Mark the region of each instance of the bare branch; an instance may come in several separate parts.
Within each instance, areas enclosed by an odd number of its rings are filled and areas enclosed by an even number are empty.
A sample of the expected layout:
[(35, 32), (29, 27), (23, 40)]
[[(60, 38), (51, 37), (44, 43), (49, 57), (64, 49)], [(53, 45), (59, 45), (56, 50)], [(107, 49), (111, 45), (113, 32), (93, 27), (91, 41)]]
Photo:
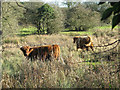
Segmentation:
[(34, 11), (22, 5), (20, 5), (16, 0), (16, 3), (18, 6), (23, 8), (27, 10), (25, 11), (31, 11), (32, 13), (36, 13)]
[(120, 40), (118, 40), (112, 43), (113, 44), (118, 41), (119, 41), (116, 45), (117, 46), (115, 46), (112, 48), (111, 49), (100, 52), (91, 53), (93, 54), (91, 55), (97, 54), (104, 53), (102, 52), (107, 52), (116, 48), (119, 44), (120, 43)]
[(96, 47), (104, 47), (112, 45), (117, 42), (120, 42), (120, 38), (119, 40), (117, 40), (114, 42), (107, 45), (101, 46), (93, 46)]

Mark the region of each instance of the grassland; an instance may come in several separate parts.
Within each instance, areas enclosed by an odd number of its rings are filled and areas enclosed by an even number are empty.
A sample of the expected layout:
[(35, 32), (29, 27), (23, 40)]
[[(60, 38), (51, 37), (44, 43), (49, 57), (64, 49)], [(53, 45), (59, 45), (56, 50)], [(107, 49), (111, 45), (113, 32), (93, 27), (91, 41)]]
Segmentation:
[[(82, 32), (77, 33), (71, 32), (63, 32), (59, 34), (55, 35), (28, 35), (33, 33), (34, 28), (33, 30), (32, 28), (30, 32), (24, 32), (27, 30), (23, 29), (24, 33), (22, 33), (18, 34), (13, 37), (7, 37), (3, 38), (3, 42), (2, 65), (3, 72), (2, 77), (2, 84), (3, 88), (54, 88), (105, 88), (119, 88), (119, 85), (120, 81), (118, 75), (119, 73), (117, 72), (119, 64), (118, 55), (118, 47), (110, 51), (106, 52), (102, 52), (103, 51), (107, 50), (115, 46), (115, 45), (110, 46), (106, 47), (95, 47), (95, 52), (101, 52), (103, 53), (99, 53), (95, 54), (91, 50), (87, 52), (88, 51), (76, 51), (76, 46), (73, 42), (72, 38), (76, 35), (90, 35), (92, 38), (95, 46), (100, 45), (104, 45), (113, 42), (118, 39), (118, 34), (117, 29), (111, 31), (110, 28), (96, 28), (92, 30), (94, 31)], [(48, 45), (50, 44), (57, 44), (59, 45), (61, 50), (60, 59), (58, 60), (46, 61), (42, 61), (36, 60), (32, 62), (28, 60), (24, 57), (22, 52), (20, 51), (19, 46), (29, 45), (32, 46)]]

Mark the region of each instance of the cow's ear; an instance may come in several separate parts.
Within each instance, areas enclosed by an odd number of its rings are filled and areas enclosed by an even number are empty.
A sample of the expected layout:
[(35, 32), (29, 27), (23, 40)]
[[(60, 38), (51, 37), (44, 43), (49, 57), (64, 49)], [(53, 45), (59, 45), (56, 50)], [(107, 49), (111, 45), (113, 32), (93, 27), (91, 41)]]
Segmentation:
[(29, 50), (29, 52), (30, 54), (33, 50), (31, 47)]
[(19, 46), (21, 48), (24, 46)]
[(26, 46), (27, 49), (30, 49), (30, 46)]
[(23, 50), (22, 46), (20, 49), (21, 50)]
[(24, 47), (22, 46), (18, 47), (21, 49)]
[(33, 48), (29, 48), (29, 51), (33, 50), (31, 49)]

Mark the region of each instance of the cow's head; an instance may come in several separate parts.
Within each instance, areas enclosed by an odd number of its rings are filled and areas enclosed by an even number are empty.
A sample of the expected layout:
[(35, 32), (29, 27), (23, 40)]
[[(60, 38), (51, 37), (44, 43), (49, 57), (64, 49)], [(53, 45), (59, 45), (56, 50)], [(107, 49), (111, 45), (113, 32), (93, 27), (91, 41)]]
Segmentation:
[(73, 39), (73, 43), (76, 43), (79, 37), (74, 37)]
[(29, 54), (30, 47), (28, 46), (23, 46), (19, 49), (23, 52), (24, 56), (28, 56)]

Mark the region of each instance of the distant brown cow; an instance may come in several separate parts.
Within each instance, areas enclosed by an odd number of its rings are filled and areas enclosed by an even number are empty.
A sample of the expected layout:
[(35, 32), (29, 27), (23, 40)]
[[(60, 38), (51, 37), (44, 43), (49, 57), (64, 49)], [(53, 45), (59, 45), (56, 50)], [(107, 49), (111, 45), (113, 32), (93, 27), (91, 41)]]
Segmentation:
[(84, 50), (85, 48), (88, 52), (89, 48), (91, 48), (93, 52), (93, 42), (90, 36), (78, 36), (73, 38), (74, 42), (75, 43), (76, 43), (77, 50), (80, 48)]
[[(53, 55), (56, 59), (58, 58), (60, 53), (58, 52), (60, 49), (61, 48), (57, 45), (45, 45), (43, 46), (35, 47), (31, 47), (31, 48), (27, 46), (22, 46), (24, 47), (20, 48), (24, 54), (24, 56), (27, 56), (29, 60), (30, 59), (33, 60), (33, 59), (37, 59), (38, 58), (42, 60), (49, 59), (51, 59), (49, 58)], [(26, 50), (26, 48), (27, 48), (27, 49)]]

